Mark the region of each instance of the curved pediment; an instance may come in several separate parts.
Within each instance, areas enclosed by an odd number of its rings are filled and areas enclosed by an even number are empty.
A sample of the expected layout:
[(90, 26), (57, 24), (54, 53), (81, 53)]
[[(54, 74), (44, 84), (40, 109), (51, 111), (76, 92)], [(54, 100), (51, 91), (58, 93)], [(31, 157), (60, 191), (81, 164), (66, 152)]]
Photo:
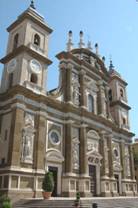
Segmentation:
[(118, 172), (122, 171), (122, 167), (120, 163), (115, 161), (113, 163), (113, 167), (114, 171), (120, 171)]
[(92, 156), (92, 157), (99, 158), (101, 161), (102, 157), (101, 154), (98, 152), (94, 150), (90, 150), (92, 151), (87, 152), (87, 156), (88, 158)]
[(88, 163), (90, 164), (101, 165), (101, 161), (102, 157), (99, 153), (99, 152), (92, 150), (94, 151), (91, 151), (87, 153)]
[(50, 161), (62, 163), (64, 160), (64, 158), (60, 151), (53, 149), (49, 149), (46, 153), (46, 161)]
[(105, 76), (109, 77), (109, 74), (104, 63), (104, 59), (100, 58), (101, 57), (97, 54), (91, 51), (90, 49), (86, 48), (78, 48), (74, 49), (70, 51), (73, 55), (79, 59), (84, 61), (86, 63), (90, 65), (97, 71), (101, 73), (107, 75)]
[(94, 130), (90, 130), (89, 132), (88, 130), (87, 136), (93, 138), (94, 139), (98, 139), (99, 141), (100, 137), (99, 134), (95, 131)]

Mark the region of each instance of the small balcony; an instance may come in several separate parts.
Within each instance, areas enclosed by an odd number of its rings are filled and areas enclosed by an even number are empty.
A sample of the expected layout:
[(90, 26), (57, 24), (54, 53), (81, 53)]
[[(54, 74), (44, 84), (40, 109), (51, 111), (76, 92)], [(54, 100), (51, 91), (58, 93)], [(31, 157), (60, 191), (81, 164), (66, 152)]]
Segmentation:
[(125, 124), (122, 124), (121, 127), (122, 129), (129, 130), (130, 129), (129, 125)]
[(46, 57), (46, 51), (42, 49), (38, 46), (36, 44), (30, 43), (28, 45), (29, 48), (38, 53), (41, 55)]
[(25, 81), (24, 84), (27, 89), (29, 89), (34, 92), (38, 94), (42, 94), (42, 87), (39, 86), (31, 82), (27, 81)]

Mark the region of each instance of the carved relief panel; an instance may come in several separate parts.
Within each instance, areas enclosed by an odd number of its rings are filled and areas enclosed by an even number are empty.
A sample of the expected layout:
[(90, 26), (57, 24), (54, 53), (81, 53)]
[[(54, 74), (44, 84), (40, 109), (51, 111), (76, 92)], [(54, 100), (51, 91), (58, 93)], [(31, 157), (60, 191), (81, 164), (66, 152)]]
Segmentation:
[(125, 170), (126, 176), (131, 176), (130, 167), (130, 158), (129, 149), (128, 145), (125, 145)]
[(79, 170), (79, 142), (80, 144), (79, 137), (79, 128), (74, 128), (76, 127), (72, 128), (72, 165), (74, 170)]
[(35, 130), (34, 125), (34, 115), (33, 115), (29, 113), (25, 113), (25, 125), (22, 132), (22, 153), (21, 158), (22, 162), (27, 163), (33, 163), (33, 159), (34, 143)]
[(73, 72), (72, 71), (71, 86), (72, 84), (71, 88), (72, 100), (73, 104), (79, 106), (80, 102), (80, 86), (79, 79), (79, 75)]
[(108, 154), (109, 150), (107, 142), (107, 139), (105, 139), (104, 146), (105, 144), (104, 148), (105, 156), (105, 173), (108, 174), (109, 172), (109, 161), (108, 157), (109, 153)]
[(120, 147), (119, 143), (112, 141), (112, 149), (113, 161), (113, 165), (114, 171), (121, 171), (122, 167), (121, 168), (120, 155)]
[(100, 160), (101, 162), (102, 157), (99, 152), (99, 140), (100, 138), (98, 134), (96, 134), (98, 133), (92, 130), (90, 130), (87, 134), (87, 149), (88, 163), (98, 165), (96, 164), (101, 165)]

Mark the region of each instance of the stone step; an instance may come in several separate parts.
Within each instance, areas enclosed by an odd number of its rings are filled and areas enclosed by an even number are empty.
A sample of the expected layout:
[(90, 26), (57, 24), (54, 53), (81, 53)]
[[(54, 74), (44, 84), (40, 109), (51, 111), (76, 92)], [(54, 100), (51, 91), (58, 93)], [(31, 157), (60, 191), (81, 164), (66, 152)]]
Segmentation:
[[(93, 203), (97, 203), (98, 207), (96, 208), (138, 208), (138, 197), (134, 197), (130, 198), (126, 197), (122, 198), (117, 197), (119, 198), (97, 198), (85, 199), (81, 198), (80, 205), (81, 208), (93, 208), (92, 205)], [(74, 199), (61, 199), (63, 200), (57, 199), (48, 200), (38, 199), (29, 199), (27, 200), (21, 200), (17, 203), (15, 204), (13, 208), (73, 208), (74, 206)]]

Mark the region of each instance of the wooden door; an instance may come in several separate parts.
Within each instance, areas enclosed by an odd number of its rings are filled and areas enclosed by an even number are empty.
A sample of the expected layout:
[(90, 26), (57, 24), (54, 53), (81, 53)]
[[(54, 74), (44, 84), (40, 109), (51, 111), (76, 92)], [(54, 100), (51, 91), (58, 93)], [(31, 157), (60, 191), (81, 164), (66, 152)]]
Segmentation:
[(53, 173), (54, 181), (54, 189), (52, 193), (52, 196), (55, 197), (57, 196), (57, 182), (58, 168), (56, 167), (51, 167), (50, 165), (49, 170), (49, 171)]
[(90, 183), (90, 189), (93, 196), (96, 196), (96, 166), (92, 165), (89, 165), (89, 169)]

